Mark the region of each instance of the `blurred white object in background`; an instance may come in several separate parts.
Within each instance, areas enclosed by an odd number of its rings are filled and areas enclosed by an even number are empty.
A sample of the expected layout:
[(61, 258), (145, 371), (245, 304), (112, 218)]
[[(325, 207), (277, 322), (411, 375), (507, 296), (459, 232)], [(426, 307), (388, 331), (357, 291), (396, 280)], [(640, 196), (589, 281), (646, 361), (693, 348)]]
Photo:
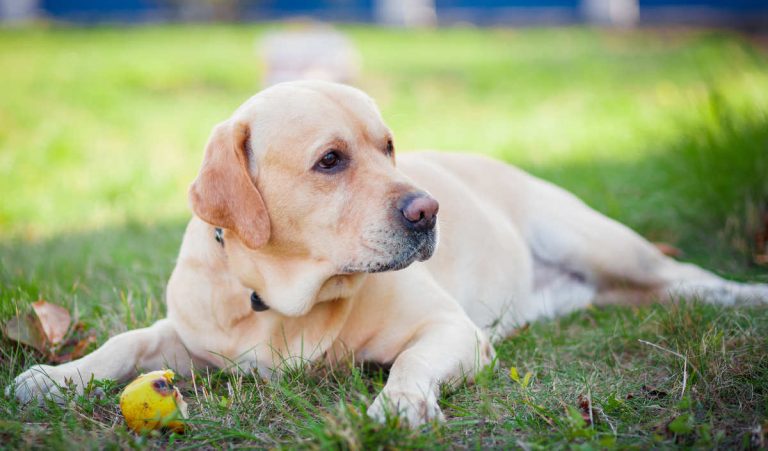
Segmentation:
[(260, 48), (265, 71), (263, 83), (265, 87), (284, 81), (304, 79), (317, 79), (352, 84), (358, 79), (360, 73), (361, 57), (354, 45), (344, 34), (326, 25), (312, 24), (268, 33), (261, 41)]
[(38, 14), (38, 0), (0, 0), (0, 22), (7, 23), (23, 23), (35, 19)]
[(624, 27), (630, 27), (636, 25), (639, 19), (639, 5), (638, 0), (582, 0), (582, 10), (589, 21), (597, 24)]
[(375, 10), (377, 22), (387, 25), (413, 27), (434, 26), (437, 22), (437, 18), (435, 6), (435, 0), (375, 0)]

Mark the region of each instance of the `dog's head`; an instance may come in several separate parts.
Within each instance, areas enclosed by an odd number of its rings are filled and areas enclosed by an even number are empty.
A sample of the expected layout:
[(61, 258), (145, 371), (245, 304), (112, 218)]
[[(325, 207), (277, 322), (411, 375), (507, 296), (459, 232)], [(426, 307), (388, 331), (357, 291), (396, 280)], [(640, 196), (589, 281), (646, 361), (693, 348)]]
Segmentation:
[(428, 259), (435, 250), (437, 201), (413, 185), (395, 166), (395, 154), (392, 136), (372, 99), (359, 90), (347, 86), (321, 82), (295, 82), (276, 85), (256, 95), (239, 108), (230, 119), (215, 128), (208, 144), (200, 173), (190, 188), (190, 199), (195, 214), (208, 223), (234, 232), (245, 246), (256, 253), (310, 259), (330, 264), (338, 274), (384, 271), (402, 269), (415, 261)]

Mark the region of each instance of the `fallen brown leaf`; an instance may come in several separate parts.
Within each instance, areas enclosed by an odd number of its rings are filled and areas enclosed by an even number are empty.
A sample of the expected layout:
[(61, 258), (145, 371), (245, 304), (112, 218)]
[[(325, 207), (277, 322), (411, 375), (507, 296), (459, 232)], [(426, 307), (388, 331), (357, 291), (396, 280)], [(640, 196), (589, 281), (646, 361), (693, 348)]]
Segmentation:
[(44, 334), (34, 316), (30, 314), (25, 315), (15, 316), (3, 324), (3, 332), (10, 340), (15, 341), (34, 348), (43, 353), (45, 339)]
[(596, 410), (592, 407), (591, 402), (589, 398), (579, 394), (578, 400), (580, 413), (585, 422), (587, 426), (591, 426), (598, 417)]
[(661, 252), (665, 255), (670, 257), (677, 258), (681, 257), (683, 254), (682, 250), (670, 244), (662, 242), (653, 242), (654, 246)]
[(63, 307), (41, 300), (40, 300), (32, 304), (33, 311), (36, 315), (46, 339), (49, 344), (55, 345), (61, 341), (67, 333), (71, 322), (71, 318), (68, 310)]
[(79, 322), (74, 326), (67, 339), (60, 343), (48, 356), (51, 360), (57, 363), (64, 363), (78, 358), (84, 355), (89, 345), (97, 341), (94, 332), (86, 330), (84, 325)]
[(92, 331), (87, 331), (84, 325), (79, 322), (71, 326), (71, 316), (66, 308), (41, 300), (32, 304), (32, 311), (14, 317), (4, 323), (2, 329), (7, 338), (11, 340), (33, 348), (45, 356), (47, 360), (56, 363), (61, 363), (81, 357), (85, 352), (90, 344), (95, 341), (95, 336)]

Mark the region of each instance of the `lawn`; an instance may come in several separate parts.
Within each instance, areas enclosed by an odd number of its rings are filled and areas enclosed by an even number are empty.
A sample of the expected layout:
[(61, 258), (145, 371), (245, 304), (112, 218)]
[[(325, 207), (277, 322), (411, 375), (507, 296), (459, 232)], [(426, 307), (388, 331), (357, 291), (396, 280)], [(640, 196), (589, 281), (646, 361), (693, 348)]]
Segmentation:
[[(768, 282), (767, 266), (760, 266), (768, 220), (768, 55), (741, 36), (724, 32), (675, 30), (613, 32), (585, 29), (456, 29), (413, 31), (345, 27), (364, 57), (361, 87), (376, 98), (400, 149), (464, 150), (490, 154), (567, 187), (599, 210), (632, 226), (646, 237), (678, 246), (684, 258), (731, 277)], [(191, 407), (189, 433), (138, 437), (126, 429), (116, 404), (122, 384), (98, 382), (106, 396), (73, 397), (68, 405), (22, 406), (0, 397), (0, 447), (91, 448), (190, 447), (497, 448), (760, 447), (768, 437), (768, 308), (727, 309), (685, 301), (671, 306), (593, 308), (561, 319), (531, 324), (497, 346), (499, 361), (473, 384), (444, 393), (440, 401), (448, 422), (414, 431), (371, 423), (363, 413), (387, 377), (383, 370), (348, 361), (334, 368), (314, 364), (271, 383), (203, 370), (180, 384)], [(164, 315), (163, 293), (189, 214), (185, 190), (196, 173), (210, 129), (258, 89), (261, 71), (254, 45), (267, 28), (242, 25), (71, 29), (41, 28), (0, 31), (0, 320), (5, 321), (39, 298), (65, 305), (96, 334), (99, 343), (122, 331), (147, 325)], [(3, 339), (0, 343), (0, 385), (4, 386), (41, 355)]]

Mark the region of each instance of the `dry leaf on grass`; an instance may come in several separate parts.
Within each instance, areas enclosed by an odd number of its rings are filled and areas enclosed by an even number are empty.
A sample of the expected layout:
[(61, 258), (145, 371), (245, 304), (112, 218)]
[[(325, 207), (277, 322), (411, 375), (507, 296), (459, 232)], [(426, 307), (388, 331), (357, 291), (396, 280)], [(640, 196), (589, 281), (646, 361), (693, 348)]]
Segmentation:
[(33, 311), (38, 320), (47, 344), (54, 345), (58, 344), (63, 339), (67, 332), (71, 322), (71, 318), (68, 310), (60, 306), (41, 300), (32, 304)]
[(663, 254), (670, 257), (676, 258), (680, 258), (683, 254), (682, 250), (670, 244), (662, 242), (653, 242), (654, 246)]
[(43, 332), (35, 323), (35, 321), (31, 321), (29, 315), (16, 316), (7, 321), (3, 325), (3, 332), (8, 339), (34, 348), (43, 353), (43, 344), (45, 340)]
[(32, 304), (32, 311), (15, 316), (3, 324), (3, 333), (11, 340), (32, 347), (42, 354), (50, 361), (60, 363), (75, 359), (83, 355), (89, 344), (95, 341), (94, 335), (85, 328), (83, 324), (79, 322), (72, 326), (71, 316), (66, 308), (45, 301), (40, 300)]
[(580, 395), (578, 397), (579, 411), (587, 426), (591, 426), (597, 420), (598, 416), (596, 411), (591, 403), (591, 398)]
[(64, 363), (82, 357), (86, 352), (89, 345), (96, 342), (96, 338), (93, 332), (86, 329), (83, 323), (77, 322), (73, 327), (68, 336), (55, 348), (54, 352), (48, 354), (49, 359), (56, 363)]

